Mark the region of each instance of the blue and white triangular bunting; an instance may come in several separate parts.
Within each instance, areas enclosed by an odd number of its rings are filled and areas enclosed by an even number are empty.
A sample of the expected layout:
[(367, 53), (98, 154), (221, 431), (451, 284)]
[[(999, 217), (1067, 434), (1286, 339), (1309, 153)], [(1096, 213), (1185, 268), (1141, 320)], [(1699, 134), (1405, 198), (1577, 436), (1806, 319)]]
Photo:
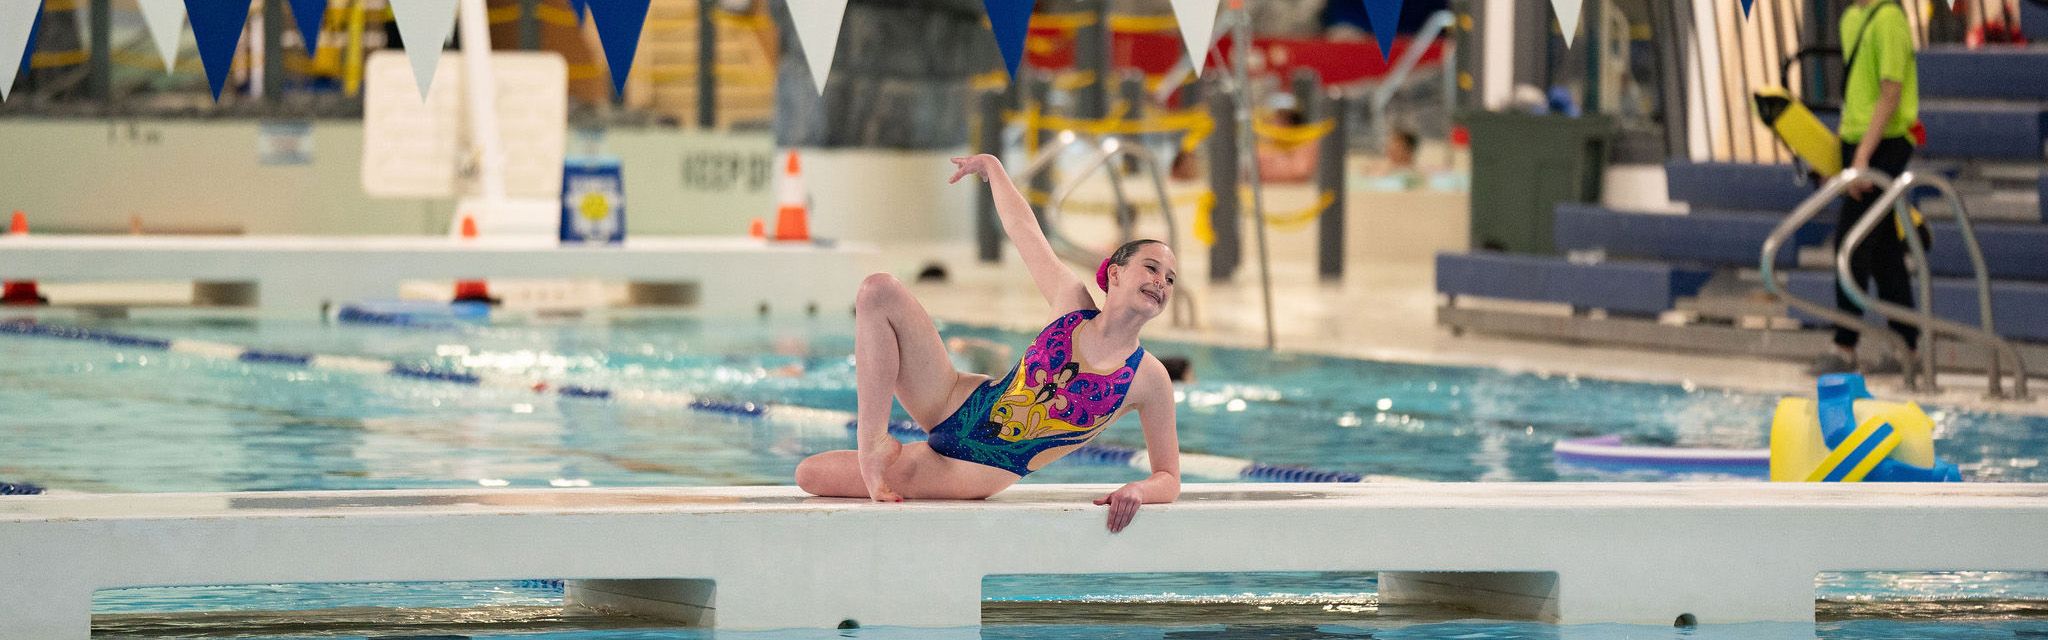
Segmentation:
[(404, 47), (415, 76), (416, 83), (422, 100), (427, 97), (446, 41), (455, 24), (457, 0), (397, 0), (391, 4)]
[(218, 101), (246, 25), (251, 0), (185, 0), (185, 6), (214, 98)]
[(623, 95), (623, 88), (627, 81), (650, 5), (650, 0), (585, 0), (595, 25), (617, 95)]
[[(328, 0), (290, 0), (289, 5), (304, 44), (304, 49), (309, 57), (313, 57), (316, 51), (321, 30), (322, 21), (329, 6)], [(411, 4), (410, 0), (399, 0), (391, 4), (394, 12), (398, 11), (400, 6)]]
[(1568, 49), (1572, 46), (1576, 33), (1579, 27), (1584, 0), (1550, 0), (1557, 19), (1560, 32)]
[(811, 72), (816, 89), (822, 96), (834, 57), (848, 0), (792, 0), (788, 5), (795, 32)]
[(40, 14), (40, 2), (0, 2), (0, 100), (5, 100), (11, 92), (12, 86), (31, 54), (29, 50), (31, 35)]
[(1194, 73), (1200, 77), (1205, 68), (1214, 33), (1214, 27), (1220, 0), (1172, 0), (1172, 5)]
[(1392, 46), (1397, 35), (1403, 0), (1363, 0), (1370, 26), (1382, 55), (1383, 60), (1389, 59)]
[(175, 71), (176, 57), (182, 40), (186, 11), (182, 0), (138, 0), (147, 29), (165, 66), (166, 73)]
[(1028, 32), (1030, 19), (1036, 0), (983, 0), (983, 4), (1010, 77), (1014, 81), (1024, 54), (1024, 45)]

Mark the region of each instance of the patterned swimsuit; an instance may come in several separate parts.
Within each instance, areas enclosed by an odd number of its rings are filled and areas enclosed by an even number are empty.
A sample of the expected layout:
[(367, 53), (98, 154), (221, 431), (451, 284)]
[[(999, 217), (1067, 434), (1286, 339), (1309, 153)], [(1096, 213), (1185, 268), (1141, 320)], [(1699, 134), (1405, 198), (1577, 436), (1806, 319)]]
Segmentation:
[(1084, 371), (1074, 352), (1073, 332), (1083, 321), (1097, 316), (1098, 310), (1074, 310), (1052, 322), (1039, 335), (1007, 377), (980, 385), (952, 415), (931, 429), (928, 442), (933, 450), (947, 457), (1003, 469), (1022, 476), (1035, 470), (1028, 465), (1040, 454), (1051, 449), (1084, 444), (1098, 434), (1122, 404), (1145, 353), (1139, 347), (1113, 373), (1101, 374)]

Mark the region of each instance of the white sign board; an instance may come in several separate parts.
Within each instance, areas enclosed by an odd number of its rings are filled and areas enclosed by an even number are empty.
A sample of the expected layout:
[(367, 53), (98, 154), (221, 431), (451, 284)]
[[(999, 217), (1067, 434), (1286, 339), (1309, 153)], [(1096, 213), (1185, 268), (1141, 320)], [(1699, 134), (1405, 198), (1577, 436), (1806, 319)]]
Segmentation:
[[(369, 58), (366, 72), (362, 185), (372, 197), (407, 198), (453, 198), (471, 191), (472, 179), (461, 172), (474, 170), (463, 100), (465, 77), (461, 56), (443, 56), (435, 73), (436, 80), (422, 102), (410, 62), (402, 51), (378, 51)], [(567, 99), (567, 66), (560, 54), (545, 52), (493, 52), (493, 69), (497, 83), (497, 110), (507, 167), (507, 197), (555, 200), (560, 197), (566, 135)]]

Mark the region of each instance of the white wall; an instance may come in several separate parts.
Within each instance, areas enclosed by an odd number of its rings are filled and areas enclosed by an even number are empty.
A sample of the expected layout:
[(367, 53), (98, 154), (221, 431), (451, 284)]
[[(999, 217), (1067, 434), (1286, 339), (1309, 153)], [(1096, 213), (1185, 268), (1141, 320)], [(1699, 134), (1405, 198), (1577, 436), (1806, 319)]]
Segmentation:
[[(264, 166), (257, 153), (260, 123), (253, 120), (64, 120), (11, 118), (0, 121), (0, 215), (19, 208), (27, 212), (33, 230), (64, 232), (126, 232), (131, 216), (139, 216), (146, 232), (236, 231), (252, 234), (444, 234), (453, 204), (445, 200), (389, 200), (368, 198), (360, 188), (361, 124), (351, 120), (313, 121), (311, 165)], [(605, 146), (624, 160), (630, 235), (735, 235), (745, 233), (748, 219), (773, 215), (773, 143), (768, 133), (713, 133), (651, 128), (611, 130)], [(695, 169), (686, 181), (685, 164)]]

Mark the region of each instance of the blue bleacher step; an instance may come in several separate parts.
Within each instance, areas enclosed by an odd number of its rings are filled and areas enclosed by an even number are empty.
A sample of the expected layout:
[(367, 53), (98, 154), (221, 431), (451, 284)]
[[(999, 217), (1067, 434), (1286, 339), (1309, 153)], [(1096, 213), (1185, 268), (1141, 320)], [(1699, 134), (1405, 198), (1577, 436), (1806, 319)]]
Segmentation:
[[(2011, 102), (1927, 99), (1920, 104), (1920, 119), (1927, 133), (1927, 142), (1914, 153), (1916, 160), (1930, 158), (2030, 163), (2041, 161), (2048, 153), (2043, 144), (2048, 138), (2048, 105), (2036, 102)], [(1830, 130), (1839, 129), (1839, 114), (1830, 112), (1817, 115)]]
[[(2030, 223), (1980, 222), (1973, 224), (1991, 278), (2003, 280), (2023, 280), (2048, 282), (2048, 225)], [(1929, 268), (1938, 276), (1974, 277), (1974, 270), (1957, 224), (1947, 221), (1933, 221), (1928, 224), (1934, 240), (1929, 253)]]
[[(2048, 48), (1990, 47), (1972, 50), (1956, 46), (1935, 46), (1917, 53), (1918, 77), (1921, 98), (1963, 98), (2026, 101), (2048, 101)], [(2041, 19), (2048, 22), (2048, 14)]]
[[(1671, 201), (1688, 203), (1693, 209), (1767, 211), (1782, 215), (1788, 213), (1812, 193), (1815, 186), (1806, 183), (1792, 165), (1740, 163), (1672, 161), (1667, 164), (1667, 196)], [(1829, 213), (1821, 217), (1831, 219), (1834, 206), (1830, 204)]]
[[(1993, 313), (1997, 332), (2006, 338), (2040, 342), (2048, 340), (2048, 283), (2007, 281), (1993, 281), (1992, 286)], [(1975, 283), (1973, 279), (1936, 277), (1933, 285), (1936, 316), (1977, 326), (1980, 315)], [(1831, 306), (1834, 299), (1835, 273), (1831, 271), (1806, 270), (1787, 273), (1788, 290), (1795, 295)], [(1812, 323), (1813, 319), (1795, 311), (1795, 316)]]
[(2020, 21), (2022, 32), (2031, 42), (2048, 42), (2048, 4), (2044, 4), (2034, 0), (2022, 0), (2018, 3), (2020, 7)]
[[(1762, 244), (1781, 221), (1784, 212), (1732, 212), (1696, 210), (1688, 214), (1678, 215), (1622, 211), (1591, 204), (1561, 203), (1554, 210), (1553, 239), (1559, 253), (1598, 251), (1611, 258), (1637, 258), (1714, 265), (1756, 267)], [(1775, 264), (1788, 267), (1796, 265), (1798, 247), (1824, 244), (1833, 230), (1833, 215), (1827, 215), (1807, 224), (1780, 251)]]
[[(1780, 216), (1787, 214), (1813, 193), (1813, 186), (1800, 183), (1792, 165), (1737, 163), (1700, 163), (1673, 161), (1667, 164), (1667, 196), (1671, 201), (1688, 203), (1690, 209), (1723, 212), (1752, 211)], [(1999, 191), (2009, 196), (2017, 194), (2017, 199), (1994, 195), (1995, 202), (1986, 200), (1984, 194), (1972, 190), (1968, 182), (1957, 182), (1967, 203), (2002, 206), (1981, 211), (1979, 216), (1999, 219), (2048, 221), (2048, 170), (2042, 170), (2033, 189), (2040, 193), (2032, 198), (2023, 192)], [(1953, 178), (1957, 167), (1953, 160), (1922, 162), (1916, 159), (1915, 170), (1933, 170)], [(1838, 205), (1831, 204), (1815, 219), (1832, 220)], [(2026, 182), (2017, 182), (2005, 185), (2007, 190)]]
[(2048, 105), (2036, 103), (1949, 102), (1948, 101), (1922, 101), (1920, 116), (1927, 132), (1927, 142), (1919, 152), (1928, 157), (1971, 159), (2011, 162), (2039, 162), (2048, 157)]
[(1653, 315), (1672, 308), (1676, 298), (1695, 295), (1713, 274), (1711, 270), (1650, 261), (1614, 260), (1588, 264), (1576, 263), (1560, 257), (1512, 254), (1484, 251), (1460, 254), (1440, 253), (1436, 259), (1437, 292), (1446, 294), (1568, 304), (1578, 308), (1603, 309), (1613, 313)]

